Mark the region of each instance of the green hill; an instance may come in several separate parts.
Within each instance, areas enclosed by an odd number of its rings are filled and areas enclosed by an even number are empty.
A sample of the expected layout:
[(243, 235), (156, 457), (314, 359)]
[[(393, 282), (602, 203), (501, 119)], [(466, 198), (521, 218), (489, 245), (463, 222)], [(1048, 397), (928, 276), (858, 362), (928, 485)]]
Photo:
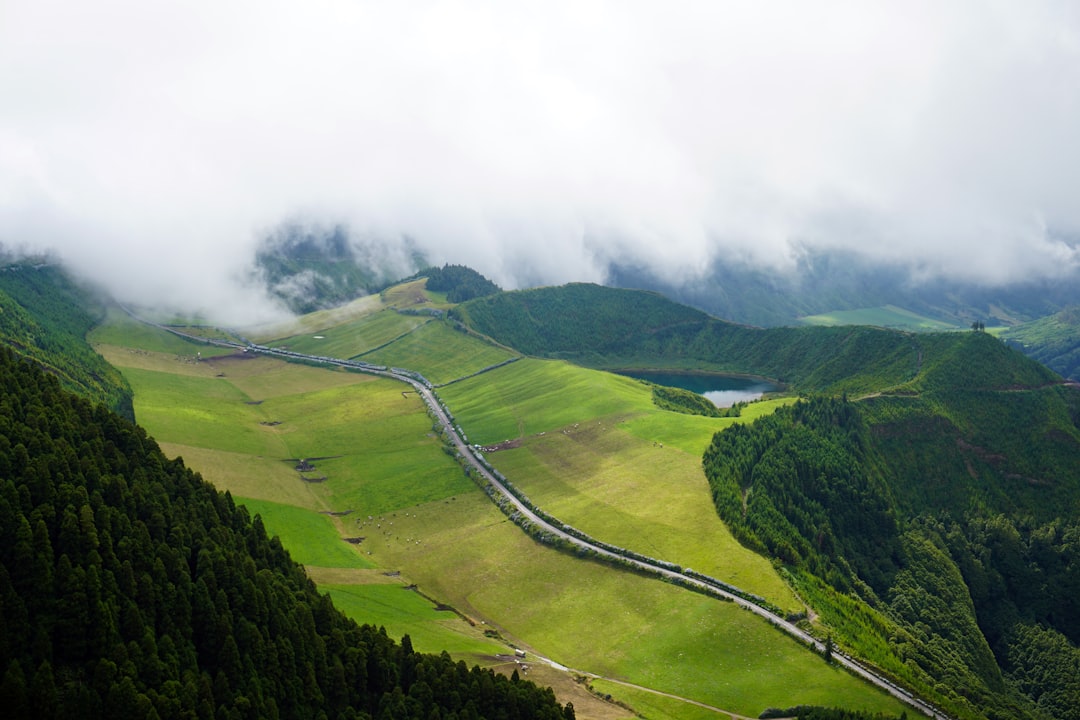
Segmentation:
[(566, 359), (589, 366), (609, 369), (630, 368), (686, 368), (767, 376), (806, 391), (830, 389), (835, 391), (866, 392), (907, 383), (919, 372), (922, 354), (922, 337), (878, 328), (854, 327), (755, 328), (722, 321), (651, 292), (616, 289), (587, 284), (501, 293), (465, 303), (452, 311), (452, 316), (500, 343), (534, 356)]
[[(469, 302), (452, 311), (455, 317), (499, 342), (540, 357), (559, 357), (599, 367), (688, 367), (772, 376), (803, 392), (830, 394), (783, 409), (750, 425), (718, 432), (704, 461), (718, 511), (743, 543), (776, 558), (840, 643), (961, 717), (1080, 717), (1080, 671), (1051, 672), (1051, 667), (1074, 668), (1080, 656), (1076, 604), (1080, 499), (1080, 394), (1054, 373), (984, 332), (910, 333), (864, 327), (753, 328), (719, 321), (651, 293), (575, 285), (499, 294)], [(840, 398), (845, 393), (864, 397), (859, 403)]]
[(982, 333), (967, 333), (957, 343), (939, 336), (933, 358), (905, 395), (878, 395), (859, 402), (821, 398), (784, 408), (750, 426), (737, 426), (716, 435), (704, 461), (718, 511), (745, 544), (761, 549), (785, 563), (796, 584), (846, 646), (917, 688), (960, 717), (1080, 718), (1080, 623), (1076, 622), (1080, 526), (1080, 392), (1065, 386), (1052, 373)]
[(0, 267), (0, 342), (59, 378), (64, 387), (105, 405), (129, 419), (133, 419), (131, 391), (122, 375), (89, 347), (85, 340), (86, 333), (104, 317), (104, 302), (90, 291), (76, 284), (62, 269), (55, 265), (26, 261)]
[(6, 718), (111, 717), (559, 718), (574, 718), (572, 707), (560, 708), (550, 690), (454, 662), (448, 657), (414, 653), (407, 636), (399, 646), (381, 630), (349, 621), (310, 582), (277, 541), (269, 539), (261, 523), (176, 461), (169, 461), (138, 426), (62, 390), (57, 381), (0, 348), (0, 606), (4, 619), (0, 641), (0, 697)]

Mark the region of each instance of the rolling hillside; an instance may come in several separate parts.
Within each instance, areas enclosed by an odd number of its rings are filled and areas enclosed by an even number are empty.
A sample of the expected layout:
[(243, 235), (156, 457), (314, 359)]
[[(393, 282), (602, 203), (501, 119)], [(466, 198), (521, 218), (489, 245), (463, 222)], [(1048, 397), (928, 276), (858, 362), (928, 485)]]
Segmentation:
[[(480, 442), (509, 443), (490, 457), (523, 488), (589, 533), (647, 554), (660, 554), (756, 589), (787, 608), (792, 587), (815, 611), (802, 622), (937, 703), (953, 717), (1068, 718), (1080, 694), (1080, 674), (1060, 671), (1077, 663), (1075, 526), (1080, 509), (1080, 399), (1059, 377), (984, 333), (915, 334), (861, 327), (759, 329), (725, 323), (651, 293), (578, 285), (490, 295), (453, 306), (449, 317), (410, 309), (451, 304), (411, 282), (340, 317), (324, 313), (302, 320), (278, 342), (412, 367), (447, 385), (440, 391), (464, 428)], [(557, 656), (736, 711), (757, 714), (765, 696), (791, 698), (788, 688), (766, 682), (749, 693), (693, 677), (737, 677), (764, 658), (798, 671), (815, 703), (841, 697), (866, 710), (896, 707), (825, 674), (820, 659), (772, 642), (770, 630), (737, 623), (722, 607), (681, 601), (684, 592), (545, 550), (541, 552), (476, 492), (450, 479), (446, 457), (408, 421), (416, 400), (355, 375), (226, 357), (184, 363), (175, 339), (113, 324), (97, 335), (136, 385), (139, 416), (228, 487), (246, 488), (253, 508), (293, 541), (336, 598), (359, 614), (384, 591), (341, 583), (394, 567), (470, 616), (496, 619), (509, 636), (530, 638)], [(746, 373), (774, 378), (813, 398), (794, 405), (775, 403), (738, 419), (682, 415), (657, 409), (646, 386), (568, 363), (595, 368), (675, 368)], [(398, 533), (367, 542), (369, 558), (331, 551), (336, 533), (372, 534), (374, 521), (308, 520), (313, 514), (346, 506), (397, 513)], [(364, 478), (362, 483), (297, 484), (275, 458), (319, 455), (335, 478)], [(660, 718), (692, 717), (686, 703), (667, 707), (598, 679), (597, 686), (639, 703)], [(575, 641), (599, 621), (608, 632), (587, 648)], [(683, 649), (693, 646), (694, 672), (679, 673)], [(544, 599), (545, 614), (517, 601), (521, 594)], [(725, 641), (737, 626), (749, 658)], [(543, 578), (577, 578), (582, 594)], [(358, 432), (370, 449), (356, 452)], [(679, 621), (656, 625), (663, 614)]]
[[(1080, 561), (1071, 539), (1080, 509), (1080, 393), (1049, 370), (985, 333), (912, 334), (865, 328), (749, 329), (696, 315), (652, 294), (585, 286), (506, 293), (467, 303), (454, 312), (474, 329), (534, 354), (565, 357), (611, 368), (637, 363), (717, 367), (787, 379), (795, 390), (829, 392), (835, 399), (813, 399), (717, 434), (704, 460), (718, 510), (741, 541), (776, 558), (842, 644), (920, 690), (958, 717), (1076, 717), (1080, 675), (1047, 672), (1051, 667), (1074, 667), (1078, 636), (1072, 617), (1073, 574)], [(845, 392), (859, 392), (861, 402), (839, 398)]]

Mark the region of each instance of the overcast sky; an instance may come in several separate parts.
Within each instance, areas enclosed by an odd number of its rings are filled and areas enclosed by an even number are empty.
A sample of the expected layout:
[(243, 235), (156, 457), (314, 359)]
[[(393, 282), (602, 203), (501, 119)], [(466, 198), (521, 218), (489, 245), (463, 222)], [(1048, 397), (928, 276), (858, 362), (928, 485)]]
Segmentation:
[(239, 307), (232, 280), (250, 262), (255, 241), (285, 220), (348, 224), (356, 237), (391, 243), (407, 233), (435, 262), (468, 263), (504, 285), (600, 280), (611, 260), (647, 266), (670, 278), (692, 277), (716, 257), (737, 257), (784, 269), (801, 248), (853, 248), (938, 272), (998, 282), (1077, 268), (1080, 256), (1080, 3), (980, 0), (668, 2), (267, 2), (0, 0), (0, 244), (51, 249), (125, 296)]

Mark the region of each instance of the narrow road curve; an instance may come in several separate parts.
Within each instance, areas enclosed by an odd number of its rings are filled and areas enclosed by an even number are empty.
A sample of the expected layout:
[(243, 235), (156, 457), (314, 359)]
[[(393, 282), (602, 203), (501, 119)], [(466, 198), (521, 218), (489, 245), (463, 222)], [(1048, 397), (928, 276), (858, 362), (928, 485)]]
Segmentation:
[[(419, 394), (462, 458), (527, 519), (543, 531), (599, 556), (614, 560), (618, 564), (628, 565), (732, 602), (764, 619), (774, 626), (822, 654), (826, 651), (823, 643), (773, 612), (748, 600), (702, 580), (645, 560), (620, 555), (563, 531), (535, 513), (521, 501), (480, 462), (474, 451), (457, 430), (429, 383), (422, 381), (417, 373), (404, 374), (406, 370), (373, 365), (358, 361), (308, 355), (278, 348), (213, 339), (188, 334), (171, 327), (147, 321), (124, 308), (135, 319), (186, 339), (202, 343), (289, 359), (295, 359), (352, 369), (408, 383)], [(842, 653), (834, 651), (832, 657), (834, 662), (931, 718), (935, 720), (952, 720), (948, 716), (896, 684)]]

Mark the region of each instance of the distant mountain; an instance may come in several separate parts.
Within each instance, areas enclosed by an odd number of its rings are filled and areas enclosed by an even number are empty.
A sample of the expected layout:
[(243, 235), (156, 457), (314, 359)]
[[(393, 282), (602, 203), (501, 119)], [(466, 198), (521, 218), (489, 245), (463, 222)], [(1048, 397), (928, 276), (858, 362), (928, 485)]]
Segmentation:
[(935, 319), (966, 327), (978, 319), (989, 325), (1012, 325), (1050, 315), (1069, 305), (1080, 304), (1080, 275), (999, 286), (991, 286), (956, 280), (937, 279), (903, 266), (874, 262), (853, 252), (804, 252), (790, 273), (770, 271), (735, 261), (718, 260), (701, 279), (682, 283), (664, 280), (647, 268), (611, 265), (606, 284), (617, 287), (653, 290), (726, 320), (763, 326), (792, 325), (801, 317), (835, 311), (893, 305)]
[(330, 227), (312, 226), (296, 223), (286, 223), (265, 238), (256, 251), (254, 275), (275, 296), (279, 298), (294, 312), (300, 314), (336, 306), (372, 292), (427, 265), (422, 254), (407, 236), (394, 246), (355, 236), (346, 226), (338, 225)]
[(1050, 316), (1016, 326), (1001, 333), (1000, 337), (1020, 349), (1029, 356), (1043, 363), (1064, 377), (1080, 382), (1080, 305), (1074, 305)]

